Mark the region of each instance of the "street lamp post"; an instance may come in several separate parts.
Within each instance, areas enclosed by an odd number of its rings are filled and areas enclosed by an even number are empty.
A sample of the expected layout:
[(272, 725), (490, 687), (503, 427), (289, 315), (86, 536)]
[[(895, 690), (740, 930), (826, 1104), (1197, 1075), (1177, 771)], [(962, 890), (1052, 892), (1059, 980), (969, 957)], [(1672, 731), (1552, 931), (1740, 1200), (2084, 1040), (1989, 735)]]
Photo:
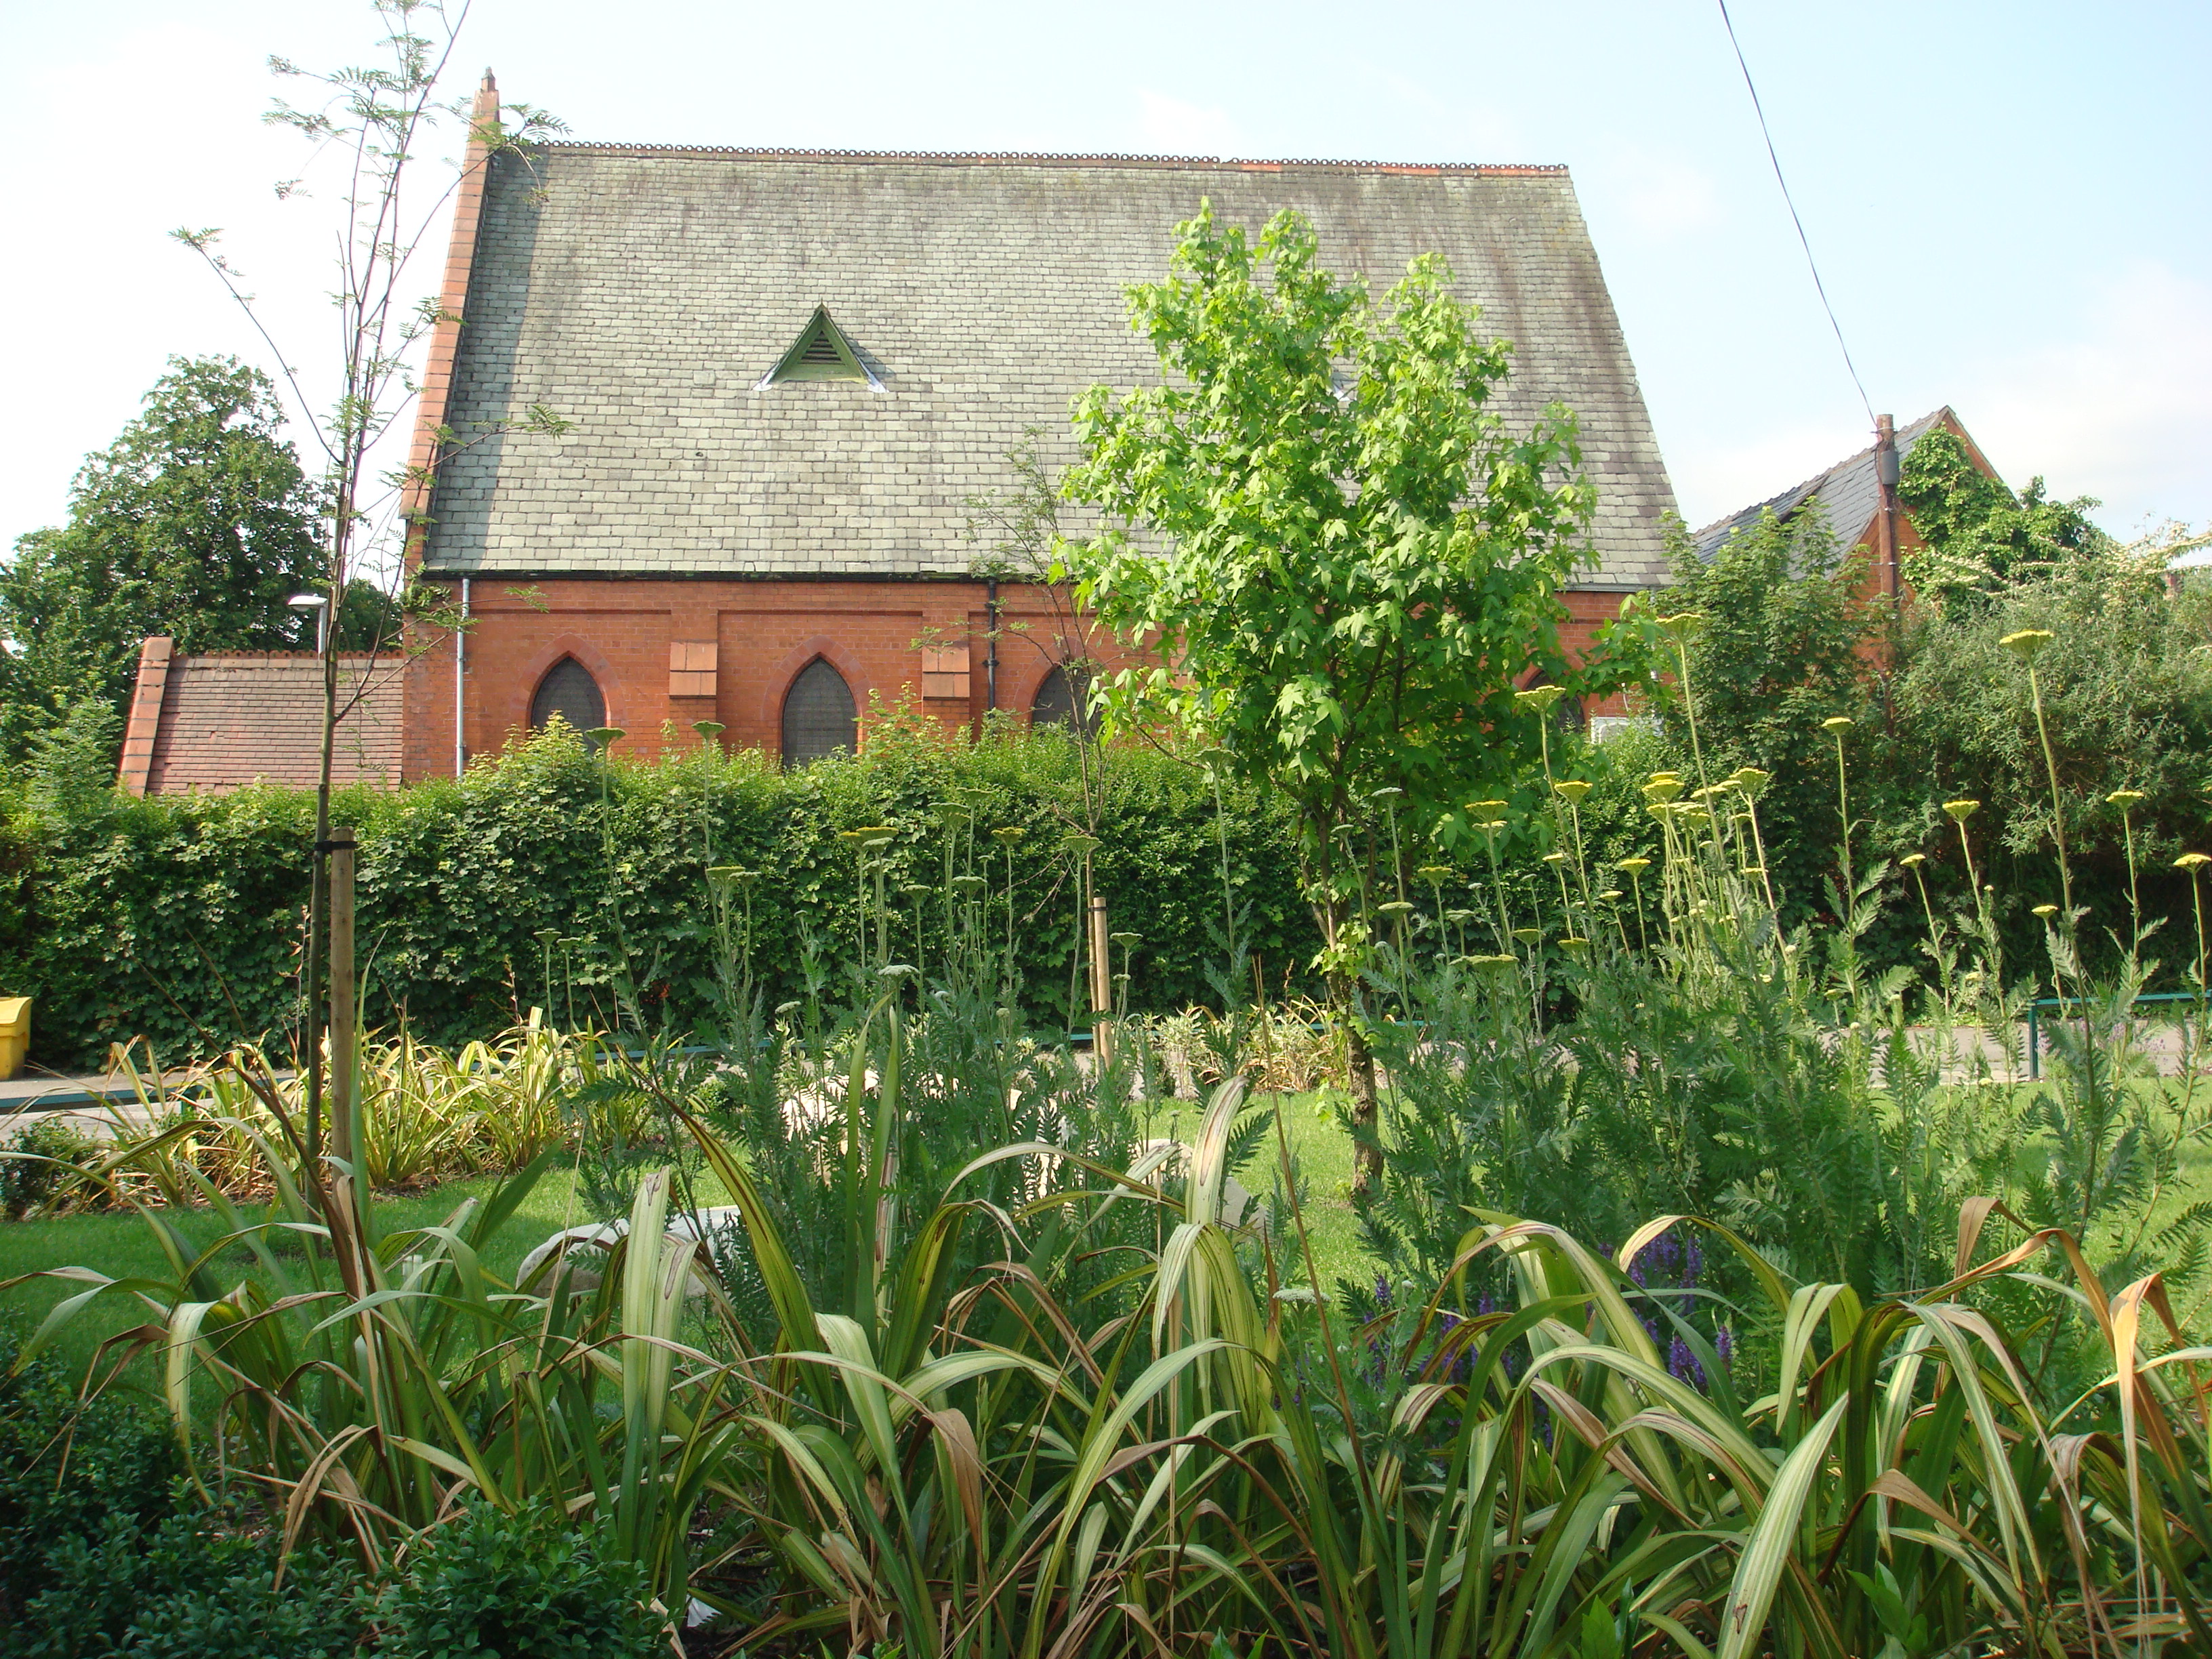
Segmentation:
[(331, 608), (328, 598), (321, 594), (302, 592), (293, 595), (288, 600), (288, 606), (303, 615), (313, 614), (316, 620), (316, 653), (319, 656), (327, 652), (329, 647)]

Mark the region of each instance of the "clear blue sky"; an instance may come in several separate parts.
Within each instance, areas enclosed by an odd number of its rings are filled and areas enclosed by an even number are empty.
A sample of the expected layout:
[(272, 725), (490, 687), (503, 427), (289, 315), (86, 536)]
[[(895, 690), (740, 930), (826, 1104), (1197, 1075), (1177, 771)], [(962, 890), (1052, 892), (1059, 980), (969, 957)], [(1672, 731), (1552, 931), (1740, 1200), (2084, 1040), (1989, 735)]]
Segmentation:
[[(703, 0), (477, 0), (462, 54), (465, 84), (489, 63), (506, 95), (550, 108), (581, 138), (739, 145), (1182, 153), (1424, 161), (1566, 162), (1571, 168), (1686, 515), (1698, 524), (1794, 482), (1866, 442), (1867, 421), (1814, 294), (1713, 0), (1333, 6), (1127, 0), (1113, 6), (703, 3)], [(2039, 471), (2058, 492), (2101, 496), (2106, 525), (2126, 532), (2147, 518), (2212, 519), (2212, 5), (1735, 1), (1733, 11), (1827, 285), (1875, 407), (1907, 419), (1949, 402), (2015, 483)], [(304, 368), (319, 356), (327, 222), (313, 203), (274, 204), (269, 182), (297, 170), (289, 138), (259, 126), (270, 52), (320, 66), (363, 57), (373, 26), (362, 0), (235, 0), (193, 9), (143, 0), (46, 7), (9, 0), (0, 97), (12, 255), (0, 275), (14, 327), (0, 432), (0, 542), (58, 518), (81, 455), (112, 437), (170, 352), (268, 356), (167, 229), (220, 224)]]

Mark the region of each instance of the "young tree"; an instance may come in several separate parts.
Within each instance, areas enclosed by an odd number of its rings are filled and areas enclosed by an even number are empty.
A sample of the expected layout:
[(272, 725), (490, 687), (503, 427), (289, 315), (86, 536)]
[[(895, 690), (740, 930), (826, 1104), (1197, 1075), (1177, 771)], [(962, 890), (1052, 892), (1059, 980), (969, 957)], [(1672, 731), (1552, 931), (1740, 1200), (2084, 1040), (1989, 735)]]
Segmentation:
[[(324, 459), (331, 507), (317, 584), (343, 628), (349, 588), (374, 539), (396, 526), (404, 489), (421, 479), (399, 468), (380, 477), (371, 469), (377, 441), (413, 405), (412, 349), (441, 323), (455, 321), (434, 295), (415, 297), (414, 256), (442, 219), (467, 171), (525, 151), (529, 141), (562, 130), (550, 116), (526, 106), (499, 103), (489, 80), (474, 101), (441, 95), (469, 9), (467, 0), (371, 0), (385, 29), (380, 63), (315, 73), (272, 56), (270, 70), (316, 89), (321, 106), (304, 109), (277, 100), (265, 118), (296, 130), (338, 173), (337, 224), (335, 401), (312, 428)], [(312, 1157), (319, 1155), (323, 1080), (319, 1018), (331, 763), (339, 710), (337, 653), (325, 654), (305, 1041), (309, 1074), (307, 1137)], [(240, 273), (218, 250), (219, 230), (181, 228), (173, 234), (203, 257), (265, 340), (270, 339)], [(420, 152), (447, 121), (466, 121), (468, 144), (460, 167), (433, 173), (426, 189)], [(268, 340), (296, 401), (309, 407), (287, 353)], [(440, 434), (444, 459), (489, 434)], [(522, 426), (547, 431), (564, 426), (550, 411), (534, 410)], [(280, 196), (307, 196), (301, 179), (279, 184)]]
[(1301, 214), (1278, 215), (1252, 246), (1242, 228), (1218, 225), (1209, 203), (1183, 227), (1168, 280), (1132, 289), (1133, 323), (1158, 349), (1166, 383), (1121, 394), (1096, 387), (1078, 401), (1075, 420), (1085, 457), (1065, 480), (1069, 497), (1102, 507), (1108, 527), (1064, 551), (1083, 599), (1116, 635), (1158, 652), (1157, 665), (1119, 672), (1102, 685), (1115, 723), (1170, 716), (1238, 775), (1270, 782), (1294, 805), (1303, 878), (1326, 944), (1320, 963), (1348, 1034), (1363, 1190), (1376, 1161), (1373, 1062), (1358, 1018), (1366, 933), (1354, 910), (1358, 872), (1346, 837), (1373, 820), (1377, 792), (1389, 790), (1399, 823), (1455, 848), (1474, 844), (1470, 799), (1509, 794), (1538, 752), (1540, 713), (1514, 692), (1538, 671), (1572, 695), (1608, 688), (1618, 670), (1567, 662), (1559, 645), (1559, 593), (1583, 559), (1595, 490), (1581, 476), (1574, 417), (1555, 405), (1527, 434), (1513, 434), (1486, 404), (1509, 370), (1510, 344), (1477, 333), (1478, 309), (1453, 297), (1449, 269), (1435, 255), (1416, 258), (1379, 313), (1361, 282), (1338, 278), (1320, 264), (1314, 228)]
[(299, 642), (303, 619), (286, 601), (319, 580), (318, 522), (325, 498), (283, 434), (283, 412), (266, 375), (234, 359), (175, 359), (143, 399), (144, 408), (110, 447), (88, 457), (72, 485), (68, 523), (21, 538), (14, 558), (0, 573), (0, 633), (14, 641), (7, 753), (24, 754), (23, 742), (82, 697), (125, 708), (140, 641), (150, 633), (173, 635), (182, 651), (291, 648)]

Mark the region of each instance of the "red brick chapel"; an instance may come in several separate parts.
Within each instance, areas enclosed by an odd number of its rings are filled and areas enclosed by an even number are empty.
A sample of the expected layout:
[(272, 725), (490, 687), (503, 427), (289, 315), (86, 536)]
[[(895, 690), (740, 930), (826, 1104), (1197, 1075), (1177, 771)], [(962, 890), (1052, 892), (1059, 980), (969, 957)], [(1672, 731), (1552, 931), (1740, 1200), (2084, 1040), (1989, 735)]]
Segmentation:
[[(386, 708), (404, 726), (398, 744), (355, 743), (410, 780), (452, 773), (559, 711), (574, 725), (624, 727), (630, 753), (695, 742), (694, 722), (720, 722), (726, 745), (759, 747), (793, 763), (866, 742), (872, 697), (971, 729), (994, 708), (1020, 720), (1067, 718), (1066, 639), (1036, 589), (977, 580), (969, 500), (1014, 484), (1007, 453), (1033, 432), (1054, 469), (1073, 459), (1067, 407), (1088, 386), (1155, 381), (1158, 361), (1127, 324), (1126, 285), (1165, 273), (1177, 225), (1209, 198), (1221, 218), (1255, 228), (1285, 207), (1312, 217), (1324, 257), (1386, 289), (1417, 253), (1438, 251), (1516, 356), (1498, 412), (1523, 427), (1554, 401), (1576, 410), (1597, 499), (1592, 565), (1569, 599), (1571, 647), (1666, 574), (1661, 525), (1674, 500), (1595, 252), (1565, 168), (1121, 156), (866, 154), (559, 143), (491, 157), (473, 148), (459, 188), (439, 325), (426, 368), (413, 459), (433, 480), (412, 499), (409, 565), (469, 617), (465, 631), (417, 637)], [(528, 429), (539, 408), (567, 423), (558, 433)], [(1064, 511), (1062, 529), (1081, 534), (1088, 516)], [(477, 118), (497, 107), (487, 74)]]

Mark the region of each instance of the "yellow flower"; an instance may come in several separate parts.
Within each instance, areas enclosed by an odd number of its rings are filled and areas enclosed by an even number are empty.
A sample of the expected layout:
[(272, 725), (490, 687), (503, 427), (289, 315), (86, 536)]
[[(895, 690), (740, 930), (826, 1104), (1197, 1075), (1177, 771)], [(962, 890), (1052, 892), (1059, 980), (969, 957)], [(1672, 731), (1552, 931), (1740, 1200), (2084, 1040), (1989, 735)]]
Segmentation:
[(2146, 798), (2143, 792), (2124, 788), (2110, 793), (2106, 799), (2108, 804), (2119, 806), (2124, 812)]
[(1549, 710), (1565, 694), (1564, 688), (1555, 685), (1545, 685), (1518, 691), (1514, 695), (1516, 704), (1540, 714)]
[(1855, 722), (1849, 717), (1838, 715), (1827, 718), (1821, 722), (1822, 730), (1831, 733), (1837, 733), (1851, 727)]
[(1417, 873), (1420, 878), (1437, 884), (1453, 874), (1450, 867), (1437, 865), (1430, 865), (1419, 867)]
[(1574, 936), (1564, 936), (1558, 941), (1561, 948), (1572, 951), (1577, 952), (1588, 947), (1589, 941), (1584, 938)]
[(1686, 641), (1692, 637), (1702, 629), (1705, 618), (1702, 613), (1686, 611), (1656, 618), (1656, 625), (1679, 641)]
[(1381, 914), (1395, 917), (1403, 916), (1413, 912), (1416, 907), (1410, 902), (1400, 900), (1380, 903), (1376, 908)]
[(1559, 781), (1554, 786), (1554, 792), (1571, 803), (1577, 803), (1589, 793), (1592, 786), (1588, 781), (1577, 779)]
[(840, 838), (850, 845), (864, 848), (878, 847), (887, 843), (896, 832), (893, 826), (866, 826), (840, 833)]
[(1942, 810), (1955, 821), (1962, 824), (1978, 809), (1981, 804), (1978, 799), (1961, 799), (1943, 802)]
[(1746, 795), (1753, 795), (1767, 781), (1770, 775), (1756, 767), (1744, 766), (1731, 775), (1731, 780)]
[(1600, 892), (1597, 896), (1602, 901), (1616, 901), (1625, 896), (1622, 890), (1608, 888)]
[(1512, 930), (1512, 937), (1522, 943), (1532, 945), (1540, 940), (1542, 935), (1540, 930), (1534, 927), (1523, 927)]
[(1902, 866), (1911, 868), (1917, 867), (1926, 861), (1925, 855), (1917, 852), (1902, 858), (1899, 861)]
[(1063, 837), (1062, 845), (1066, 850), (1080, 855), (1096, 850), (1102, 843), (1098, 838), (1084, 834), (1071, 834)]
[(1024, 826), (1013, 825), (997, 828), (991, 832), (994, 837), (1003, 843), (1010, 844), (1024, 836), (1026, 833)]
[(1565, 863), (1567, 856), (1564, 852), (1556, 850), (1544, 854), (1542, 861), (1553, 864)]
[(1641, 792), (1649, 801), (1656, 804), (1673, 801), (1681, 793), (1683, 786), (1678, 778), (1664, 774), (1658, 774), (1641, 787)]
[(2196, 852), (2191, 852), (2181, 855), (2174, 860), (2175, 867), (2193, 872), (2209, 863), (2212, 863), (2212, 856)]
[(2002, 647), (2013, 652), (2025, 660), (2032, 660), (2043, 646), (2055, 637), (2050, 630), (2029, 629), (2016, 631), (2002, 637), (1999, 642)]
[(1470, 802), (1468, 810), (1489, 817), (1502, 817), (1508, 803), (1503, 799)]
[(1632, 857), (1620, 861), (1615, 867), (1635, 875), (1650, 867), (1652, 860), (1641, 857)]
[(2057, 915), (2058, 907), (2053, 904), (2045, 904), (2033, 907), (2033, 914), (2046, 920)]

